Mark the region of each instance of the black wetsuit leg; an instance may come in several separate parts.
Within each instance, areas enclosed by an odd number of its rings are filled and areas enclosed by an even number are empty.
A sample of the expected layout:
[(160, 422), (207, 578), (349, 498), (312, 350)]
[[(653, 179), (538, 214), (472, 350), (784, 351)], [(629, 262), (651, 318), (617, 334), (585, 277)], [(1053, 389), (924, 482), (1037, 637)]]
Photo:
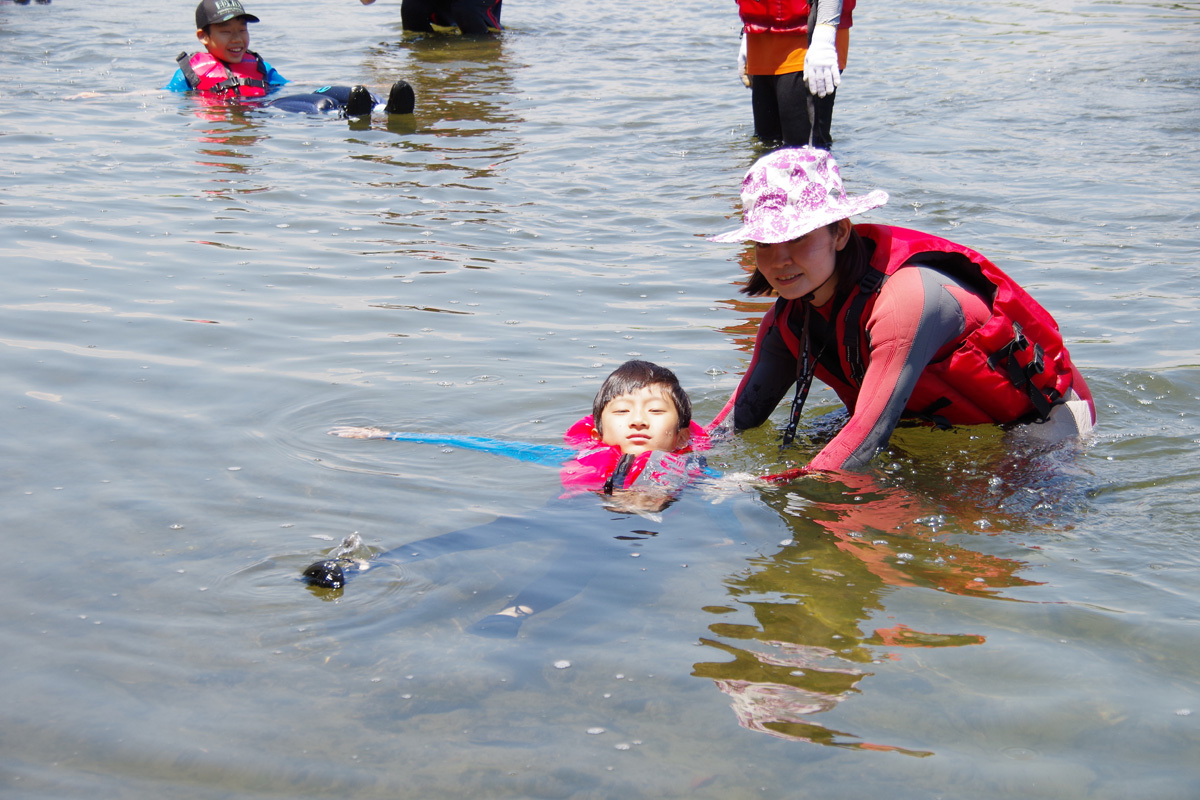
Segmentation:
[(333, 97), (317, 93), (307, 93), (303, 94), (288, 95), (272, 99), (263, 105), (294, 113), (322, 113), (339, 111), (344, 104)]
[(752, 107), (756, 136), (764, 142), (777, 143), (795, 147), (807, 145), (827, 150), (832, 146), (831, 123), (836, 91), (823, 98), (810, 94), (801, 71), (777, 76), (752, 76)]
[[(602, 530), (580, 530), (580, 513), (588, 514), (576, 500), (560, 499), (550, 503), (533, 518), (502, 517), (479, 526), (438, 535), (399, 546), (376, 556), (371, 563), (411, 563), (451, 553), (489, 548), (516, 542), (552, 538), (562, 540), (557, 555), (545, 572), (522, 590), (509, 605), (520, 609), (518, 616), (496, 614), (483, 618), (471, 628), (480, 635), (509, 638), (516, 635), (524, 619), (553, 607), (579, 594), (593, 578), (611, 547), (611, 538)], [(340, 589), (352, 577), (363, 571), (358, 563), (349, 559), (332, 559), (315, 563), (305, 570), (303, 578), (309, 585)]]
[[(560, 500), (548, 504), (535, 518), (513, 517), (500, 517), (488, 523), (411, 542), (386, 551), (372, 558), (370, 562), (399, 564), (420, 561), (446, 554), (494, 547), (515, 542), (528, 541), (562, 535), (578, 524), (579, 507)], [(363, 570), (358, 561), (348, 558), (333, 558), (314, 563), (303, 571), (303, 580), (310, 585), (326, 588), (340, 588)]]
[[(323, 113), (339, 111), (346, 107), (354, 87), (342, 85), (333, 85), (323, 87), (315, 92), (310, 93), (287, 95), (269, 100), (263, 105), (295, 113)], [(372, 94), (371, 99), (376, 106), (383, 101)]]
[(543, 525), (541, 521), (515, 517), (501, 517), (488, 523), (459, 531), (454, 531), (403, 545), (384, 552), (372, 560), (390, 563), (410, 563), (437, 557), (445, 554), (489, 548), (511, 543), (546, 538), (558, 530)]

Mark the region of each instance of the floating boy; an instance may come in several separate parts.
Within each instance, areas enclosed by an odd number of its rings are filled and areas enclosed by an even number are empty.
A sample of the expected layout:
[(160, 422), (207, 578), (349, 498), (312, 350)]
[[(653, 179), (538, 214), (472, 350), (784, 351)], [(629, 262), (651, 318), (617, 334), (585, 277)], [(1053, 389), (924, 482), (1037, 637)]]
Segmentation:
[[(257, 101), (290, 82), (257, 53), (251, 50), (248, 24), (260, 22), (259, 18), (247, 12), (240, 0), (202, 0), (195, 9), (196, 35), (206, 50), (193, 53), (182, 52), (177, 58), (178, 68), (164, 89), (176, 92), (194, 92), (203, 97), (224, 101), (230, 99)], [(346, 117), (368, 116), (381, 103), (388, 114), (411, 114), (415, 106), (415, 97), (411, 85), (400, 79), (392, 85), (386, 103), (373, 95), (363, 86), (325, 86), (314, 92), (280, 97), (265, 101), (261, 105), (299, 113), (336, 112)]]

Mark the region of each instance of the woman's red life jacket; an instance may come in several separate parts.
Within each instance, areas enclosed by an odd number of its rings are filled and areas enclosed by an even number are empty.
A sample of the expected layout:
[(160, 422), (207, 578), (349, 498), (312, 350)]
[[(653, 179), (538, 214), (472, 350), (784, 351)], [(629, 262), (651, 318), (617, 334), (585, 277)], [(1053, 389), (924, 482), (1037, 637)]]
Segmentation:
[[(806, 0), (738, 0), (739, 13), (746, 33), (776, 33), (795, 34), (807, 32), (809, 15), (811, 10), (810, 5)], [(839, 28), (850, 28), (852, 24), (852, 13), (857, 0), (844, 0)]]
[[(904, 410), (909, 415), (957, 425), (1014, 422), (1034, 416), (1043, 420), (1053, 406), (1061, 402), (1072, 387), (1074, 368), (1054, 318), (1010, 277), (977, 251), (930, 234), (891, 226), (858, 224), (853, 229), (876, 245), (870, 264), (872, 269), (837, 312), (836, 337), (842, 376), (836, 376), (818, 362), (814, 375), (832, 388), (852, 414), (870, 354), (864, 328), (885, 279), (911, 262), (934, 268), (982, 292), (993, 313), (983, 326), (964, 332), (952, 354), (925, 367)], [(798, 301), (787, 301), (775, 318), (791, 352), (799, 354), (800, 342), (785, 320)]]
[(191, 89), (208, 95), (252, 98), (265, 96), (268, 92), (267, 69), (261, 57), (256, 53), (246, 52), (239, 63), (231, 64), (221, 61), (206, 51), (188, 55), (185, 51), (177, 58), (177, 62)]

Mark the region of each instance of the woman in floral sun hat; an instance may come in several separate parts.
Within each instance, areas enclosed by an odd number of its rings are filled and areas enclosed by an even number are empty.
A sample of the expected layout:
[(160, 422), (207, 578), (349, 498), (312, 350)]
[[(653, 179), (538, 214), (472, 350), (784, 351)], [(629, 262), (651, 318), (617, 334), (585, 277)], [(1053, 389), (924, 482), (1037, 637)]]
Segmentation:
[(1072, 363), (1053, 317), (1013, 280), (977, 251), (932, 235), (887, 225), (852, 224), (850, 217), (887, 203), (883, 190), (852, 197), (845, 193), (835, 159), (824, 150), (805, 147), (779, 149), (758, 160), (742, 183), (743, 226), (710, 241), (753, 243), (756, 268), (742, 291), (752, 296), (775, 295), (779, 298), (760, 324), (751, 364), (731, 399), (710, 426), (744, 430), (764, 423), (794, 383), (795, 395), (783, 443), (791, 443), (813, 376), (833, 388), (850, 413), (849, 421), (802, 471), (862, 469), (883, 446), (902, 417), (913, 417), (941, 426), (995, 423), (1042, 423), (1036, 432), (1054, 440), (1087, 433), (1095, 424), (1094, 405), (1084, 379)]

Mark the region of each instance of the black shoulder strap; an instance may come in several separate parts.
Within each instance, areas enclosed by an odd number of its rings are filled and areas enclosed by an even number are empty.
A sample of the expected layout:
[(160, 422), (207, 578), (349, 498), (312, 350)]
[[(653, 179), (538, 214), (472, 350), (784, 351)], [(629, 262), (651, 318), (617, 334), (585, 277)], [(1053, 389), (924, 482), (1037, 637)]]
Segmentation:
[(624, 488), (625, 481), (629, 470), (636, 456), (630, 452), (622, 455), (612, 473), (607, 480), (603, 489), (603, 493), (607, 495), (612, 495), (615, 488)]
[(810, 303), (803, 301), (803, 321), (800, 348), (797, 358), (797, 371), (794, 395), (788, 422), (783, 434), (781, 448), (789, 445), (794, 441), (801, 415), (811, 387), (819, 354), (815, 357), (811, 351), (811, 334), (810, 330), (811, 308)]
[(860, 344), (861, 318), (867, 300), (881, 288), (887, 276), (882, 272), (869, 267), (867, 271), (860, 280), (857, 294), (851, 301), (847, 309), (844, 326), (844, 343), (846, 360), (850, 366), (852, 380), (860, 383), (865, 373)]
[(267, 88), (268, 69), (264, 60), (257, 52), (251, 51), (247, 51), (256, 58), (258, 72), (262, 77), (262, 81), (253, 81), (253, 85), (260, 85), (264, 88)]
[(190, 61), (191, 56), (187, 51), (182, 51), (177, 58), (177, 63), (188, 84), (189, 88), (193, 90), (199, 86), (199, 79), (195, 72), (191, 66)]

